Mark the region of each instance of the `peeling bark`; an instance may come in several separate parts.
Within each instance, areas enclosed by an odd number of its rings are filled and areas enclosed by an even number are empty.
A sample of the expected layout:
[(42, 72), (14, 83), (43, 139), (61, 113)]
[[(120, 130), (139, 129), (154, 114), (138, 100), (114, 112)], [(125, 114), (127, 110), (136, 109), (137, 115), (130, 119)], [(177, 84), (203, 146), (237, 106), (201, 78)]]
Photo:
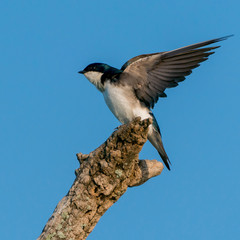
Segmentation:
[(163, 164), (155, 160), (139, 160), (138, 155), (147, 139), (148, 127), (151, 123), (151, 119), (140, 120), (140, 118), (136, 118), (127, 125), (123, 125), (108, 138), (107, 141), (94, 151), (89, 154), (78, 153), (77, 157), (80, 163), (80, 168), (75, 171), (76, 178), (68, 193), (58, 204), (55, 210), (43, 230), (38, 240), (58, 240), (62, 239), (73, 240), (82, 240), (87, 238), (103, 214), (126, 192), (127, 188), (141, 185), (149, 179), (160, 174), (163, 169)]

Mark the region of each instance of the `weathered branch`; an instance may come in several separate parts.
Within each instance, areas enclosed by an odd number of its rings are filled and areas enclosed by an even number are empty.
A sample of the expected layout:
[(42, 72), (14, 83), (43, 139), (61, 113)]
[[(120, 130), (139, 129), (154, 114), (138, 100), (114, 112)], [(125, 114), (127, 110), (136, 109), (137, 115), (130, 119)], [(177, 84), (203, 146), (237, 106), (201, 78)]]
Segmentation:
[(146, 119), (140, 122), (140, 117), (126, 125), (122, 125), (119, 129), (112, 134), (107, 141), (94, 151), (89, 154), (76, 154), (80, 163), (80, 168), (76, 170), (76, 178), (71, 188), (68, 193), (58, 204), (53, 214), (48, 221), (41, 234), (38, 240), (58, 240), (62, 239), (73, 240), (81, 240), (86, 239), (90, 232), (92, 231), (102, 215), (125, 193), (128, 187), (141, 185), (149, 179), (160, 174), (163, 168), (162, 163), (155, 160), (139, 160), (138, 155), (147, 139), (148, 126), (151, 124), (151, 119)]

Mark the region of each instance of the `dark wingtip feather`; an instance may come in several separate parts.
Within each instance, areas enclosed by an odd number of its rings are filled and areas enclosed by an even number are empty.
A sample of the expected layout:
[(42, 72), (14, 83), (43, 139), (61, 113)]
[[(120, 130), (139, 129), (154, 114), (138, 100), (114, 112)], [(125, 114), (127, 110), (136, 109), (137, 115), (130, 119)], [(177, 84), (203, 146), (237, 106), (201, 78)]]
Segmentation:
[(211, 41), (217, 42), (221, 41), (226, 40), (230, 37), (233, 37), (235, 35), (233, 34), (229, 35), (219, 38), (215, 39), (214, 39)]
[(159, 152), (159, 154), (161, 157), (165, 165), (169, 171), (171, 170), (169, 164), (171, 164), (170, 160), (166, 157), (164, 156)]
[(163, 92), (160, 92), (159, 95), (159, 97), (166, 98), (167, 96), (167, 94)]
[[(162, 54), (161, 57), (163, 59), (170, 58), (168, 57), (176, 56), (178, 54), (182, 54), (182, 53), (190, 51), (194, 49), (196, 50), (199, 49), (199, 50), (203, 47), (212, 44), (228, 39), (228, 38), (233, 36), (234, 35), (230, 35), (219, 38), (213, 39), (201, 42), (194, 44), (193, 44), (180, 48), (170, 51), (168, 51)], [(217, 48), (220, 46), (215, 46), (217, 47), (212, 47), (213, 50), (213, 48)]]
[(168, 157), (167, 156), (165, 152), (164, 156), (159, 150), (158, 152), (163, 161), (165, 165), (169, 171), (171, 170), (169, 165), (171, 165), (171, 163)]
[(169, 164), (166, 162), (164, 162), (168, 170), (171, 171)]
[[(213, 39), (198, 43), (198, 44), (195, 44), (197, 45), (200, 44), (198, 45), (201, 45), (196, 48), (204, 47), (202, 46), (207, 45), (215, 43), (226, 40), (230, 37), (235, 36), (232, 34), (230, 35), (229, 35), (222, 37)], [(217, 46), (213, 48), (217, 48), (220, 46)]]

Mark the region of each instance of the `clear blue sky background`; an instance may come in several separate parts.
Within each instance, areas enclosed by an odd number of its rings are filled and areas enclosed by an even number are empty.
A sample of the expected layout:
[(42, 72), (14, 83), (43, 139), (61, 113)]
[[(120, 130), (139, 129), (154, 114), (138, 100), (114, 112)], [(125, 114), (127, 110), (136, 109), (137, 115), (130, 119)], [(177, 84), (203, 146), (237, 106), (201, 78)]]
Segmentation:
[[(119, 68), (127, 59), (140, 54), (169, 50), (202, 41), (231, 34), (235, 36), (221, 43), (222, 47), (196, 70), (177, 88), (167, 90), (168, 98), (160, 100), (156, 106), (154, 112), (162, 131), (166, 150), (173, 164), (171, 173), (164, 169), (162, 175), (151, 180), (142, 186), (130, 189), (101, 219), (88, 239), (110, 239), (162, 239), (167, 240), (238, 239), (240, 235), (240, 179), (239, 175), (240, 163), (240, 84), (239, 69), (240, 3), (236, 0), (210, 0), (194, 1), (190, 0), (114, 1), (51, 0), (31, 1), (1, 0), (0, 5), (0, 149), (0, 224), (1, 240), (31, 240), (37, 238), (56, 205), (67, 192), (74, 180), (74, 171), (78, 166), (75, 154), (79, 152), (88, 153), (103, 143), (119, 124), (105, 104), (102, 96), (86, 79), (77, 72), (92, 62), (104, 62)], [(159, 159), (157, 152), (148, 142), (140, 153), (140, 158)]]

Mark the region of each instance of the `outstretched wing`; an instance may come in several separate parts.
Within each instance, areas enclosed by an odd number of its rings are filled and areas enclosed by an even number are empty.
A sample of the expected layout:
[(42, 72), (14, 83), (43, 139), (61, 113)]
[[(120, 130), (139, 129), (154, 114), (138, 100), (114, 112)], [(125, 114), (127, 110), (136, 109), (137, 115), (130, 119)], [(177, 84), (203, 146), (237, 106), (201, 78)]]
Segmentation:
[(134, 88), (136, 96), (150, 108), (153, 108), (159, 97), (167, 97), (164, 92), (166, 88), (176, 87), (178, 83), (184, 80), (186, 76), (192, 73), (192, 69), (193, 69), (201, 65), (199, 64), (209, 58), (207, 57), (215, 52), (213, 50), (220, 46), (201, 48), (207, 45), (215, 43), (226, 39), (230, 36), (214, 39), (183, 47), (172, 51), (155, 53), (151, 54), (146, 54), (134, 57), (124, 64), (121, 69), (123, 71), (120, 81), (132, 86)]

